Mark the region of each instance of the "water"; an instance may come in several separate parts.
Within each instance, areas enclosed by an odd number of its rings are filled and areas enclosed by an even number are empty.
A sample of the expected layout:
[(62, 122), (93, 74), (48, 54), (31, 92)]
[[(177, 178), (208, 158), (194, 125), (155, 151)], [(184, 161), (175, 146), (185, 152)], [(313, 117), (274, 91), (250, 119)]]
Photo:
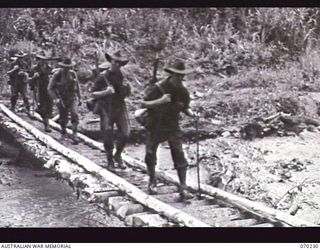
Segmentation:
[(124, 223), (112, 215), (108, 216), (106, 212), (82, 198), (78, 199), (73, 189), (65, 182), (57, 178), (54, 172), (42, 168), (26, 159), (20, 159), (17, 161), (13, 159), (1, 157), (1, 151), (0, 153), (0, 227), (123, 227)]

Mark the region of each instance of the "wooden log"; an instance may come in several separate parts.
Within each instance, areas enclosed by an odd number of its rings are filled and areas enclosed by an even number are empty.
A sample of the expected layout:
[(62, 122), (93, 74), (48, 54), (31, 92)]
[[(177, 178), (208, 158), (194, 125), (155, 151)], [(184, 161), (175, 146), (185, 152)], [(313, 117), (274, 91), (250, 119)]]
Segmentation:
[(236, 220), (228, 222), (227, 222), (223, 225), (226, 227), (250, 227), (256, 224), (258, 222), (254, 219), (245, 219), (241, 220)]
[(139, 215), (133, 215), (133, 221), (132, 225), (135, 227), (166, 227), (168, 224), (168, 222), (162, 218), (159, 214), (143, 214)]
[[(59, 113), (58, 115), (54, 116), (51, 120), (55, 122), (60, 118), (60, 117)], [(35, 115), (39, 115), (36, 113), (32, 114)]]
[[(246, 211), (268, 219), (272, 221), (278, 220), (285, 224), (296, 227), (301, 227), (305, 226), (312, 227), (318, 227), (319, 225), (300, 219), (296, 217), (272, 208), (267, 207), (261, 203), (255, 202), (232, 194), (208, 185), (201, 184), (201, 192), (217, 198), (239, 207)], [(146, 167), (144, 163), (129, 156), (124, 153), (123, 155), (123, 159), (127, 164), (131, 166), (145, 171)], [(79, 133), (79, 139), (83, 141), (86, 144), (94, 148), (104, 151), (104, 148), (102, 143), (91, 139), (84, 135)], [(168, 174), (160, 171), (159, 170), (156, 174), (158, 178), (161, 178), (165, 180), (176, 184), (177, 186), (179, 183), (177, 177)], [(189, 183), (186, 184), (191, 190), (198, 191), (198, 183)], [(58, 124), (50, 121), (50, 125), (54, 128), (60, 129)], [(68, 134), (73, 132), (71, 130), (67, 130)]]
[(72, 150), (67, 148), (49, 136), (43, 133), (32, 126), (13, 113), (7, 108), (2, 104), (0, 104), (0, 110), (5, 114), (13, 121), (25, 129), (40, 141), (47, 145), (51, 148), (55, 150), (80, 166), (87, 171), (102, 177), (104, 178), (113, 185), (114, 185), (124, 192), (133, 199), (151, 209), (163, 215), (184, 226), (193, 227), (210, 227), (210, 226), (189, 215), (158, 200), (148, 195), (133, 185), (129, 183), (123, 179), (103, 168), (99, 166), (84, 156), (83, 156)]
[(63, 179), (68, 180), (73, 186), (76, 190), (76, 186), (91, 187), (92, 191), (90, 192), (93, 193), (94, 191), (94, 187), (101, 185), (101, 182), (95, 178), (81, 170), (78, 166), (59, 155), (54, 151), (50, 149), (45, 145), (39, 143), (35, 138), (31, 138), (29, 133), (24, 129), (20, 127), (16, 124), (10, 121), (7, 121), (3, 119), (0, 119), (0, 125), (4, 131), (4, 132), (13, 134), (15, 135), (15, 139), (21, 146), (22, 144), (23, 149), (32, 154), (41, 162), (44, 164), (43, 167), (54, 170), (55, 172), (59, 173), (60, 178)]

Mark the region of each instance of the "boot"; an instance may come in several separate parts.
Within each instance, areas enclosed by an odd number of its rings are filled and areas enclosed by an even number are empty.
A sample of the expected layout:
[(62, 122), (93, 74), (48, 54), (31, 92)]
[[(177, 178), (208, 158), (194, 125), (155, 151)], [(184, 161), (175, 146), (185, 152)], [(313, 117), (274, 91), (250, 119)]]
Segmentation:
[(65, 140), (66, 138), (66, 133), (67, 135), (66, 128), (65, 126), (61, 126), (61, 140)]
[(113, 168), (115, 168), (113, 157), (112, 150), (111, 152), (107, 152), (107, 166)]
[(149, 176), (148, 193), (152, 195), (158, 193), (157, 186), (157, 182), (155, 174), (155, 166), (148, 166), (147, 164), (147, 169)]
[(187, 168), (184, 167), (182, 168), (177, 169), (177, 171), (180, 183), (179, 191), (180, 193), (180, 199), (182, 202), (193, 198), (194, 197), (191, 193), (187, 191), (186, 182), (186, 176)]
[(157, 186), (157, 182), (155, 177), (150, 177), (148, 187), (148, 193), (151, 195), (153, 195), (158, 193)]
[(15, 112), (16, 101), (11, 97), (11, 105), (10, 110), (13, 112)]
[(26, 113), (28, 117), (32, 119), (32, 116), (30, 111), (30, 107), (28, 106), (26, 106)]
[(126, 169), (126, 167), (123, 162), (121, 155), (121, 153), (116, 152), (115, 156), (114, 154), (114, 159), (120, 169)]
[(77, 137), (77, 125), (73, 124), (72, 127), (73, 134), (71, 136), (72, 141), (73, 139), (73, 144), (75, 145), (79, 143), (79, 139)]
[(44, 124), (45, 132), (49, 132), (48, 133), (52, 132), (52, 131), (49, 126), (48, 121), (48, 119), (44, 119)]

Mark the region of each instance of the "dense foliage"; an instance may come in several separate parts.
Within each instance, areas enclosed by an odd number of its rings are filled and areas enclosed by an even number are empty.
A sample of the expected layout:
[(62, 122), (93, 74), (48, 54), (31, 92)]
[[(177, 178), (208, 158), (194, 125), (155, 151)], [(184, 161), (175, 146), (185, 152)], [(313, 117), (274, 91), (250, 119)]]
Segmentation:
[[(17, 48), (29, 52), (31, 42), (36, 50), (42, 48), (54, 54), (72, 56), (79, 64), (82, 59), (86, 64), (93, 61), (94, 51), (98, 49), (122, 48), (130, 54), (133, 62), (143, 66), (148, 65), (155, 57), (157, 53), (163, 58), (162, 63), (173, 57), (182, 57), (186, 59), (192, 64), (208, 74), (234, 74), (243, 67), (262, 65), (270, 66), (290, 59), (294, 59), (302, 53), (315, 46), (320, 30), (318, 23), (320, 19), (320, 14), (318, 8), (208, 8), (152, 9), (87, 9), (40, 8), (36, 9), (0, 9), (0, 43), (7, 48)], [(102, 54), (99, 60), (103, 60)]]
[[(319, 64), (320, 54), (318, 48), (320, 12), (318, 8), (186, 8), (168, 9), (164, 8), (154, 9), (139, 8), (125, 9), (104, 8), (98, 9), (28, 8), (30, 9), (0, 9), (0, 58), (1, 70), (0, 74), (1, 90), (5, 85), (5, 73), (8, 68), (8, 59), (18, 49), (30, 54), (43, 50), (54, 56), (69, 56), (76, 61), (76, 68), (83, 84), (89, 79), (95, 64), (95, 53), (98, 52), (99, 63), (105, 61), (104, 54), (106, 50), (122, 49), (129, 55), (130, 63), (124, 69), (128, 80), (132, 82), (134, 97), (140, 96), (142, 87), (151, 78), (153, 61), (156, 57), (160, 57), (160, 69), (172, 59), (179, 58), (186, 60), (187, 64), (196, 69), (196, 73), (190, 77), (203, 82), (191, 85), (201, 91), (209, 91), (212, 95), (206, 97), (205, 104), (201, 104), (205, 110), (216, 113), (221, 109), (221, 116), (229, 109), (238, 116), (245, 117), (250, 113), (251, 107), (266, 113), (272, 112), (275, 108), (273, 101), (283, 95), (285, 88), (274, 90), (284, 83), (296, 88), (305, 87), (304, 82), (315, 83), (319, 76)], [(264, 88), (258, 91), (262, 96), (255, 95), (244, 98), (239, 96), (236, 100), (219, 100), (219, 95), (215, 96), (215, 91), (243, 88), (251, 88), (253, 92), (256, 87)], [(267, 98), (263, 93), (273, 89), (274, 98)], [(210, 104), (210, 99), (215, 98), (220, 104)], [(306, 87), (315, 90), (317, 86)], [(158, 75), (163, 74), (159, 69)]]

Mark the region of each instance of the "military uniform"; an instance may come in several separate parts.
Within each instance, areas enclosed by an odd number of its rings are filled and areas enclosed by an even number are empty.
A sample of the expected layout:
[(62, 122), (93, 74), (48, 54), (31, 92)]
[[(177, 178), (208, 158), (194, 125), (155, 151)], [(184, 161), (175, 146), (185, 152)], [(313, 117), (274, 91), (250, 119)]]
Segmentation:
[[(27, 92), (27, 79), (28, 75), (26, 72), (26, 64), (21, 60), (23, 59), (18, 58), (18, 59), (11, 63), (10, 71), (8, 72), (9, 78), (9, 82), (8, 82), (11, 87), (11, 99), (10, 97), (11, 105), (11, 109), (14, 110), (20, 93), (21, 97), (22, 96), (24, 104), (28, 112), (30, 110), (29, 99), (28, 101)], [(13, 70), (13, 69), (15, 66), (19, 67), (15, 70)]]
[[(92, 89), (92, 95), (96, 102), (94, 111), (100, 115), (100, 125), (104, 135), (104, 147), (107, 155), (108, 165), (110, 167), (114, 167), (114, 159), (120, 168), (125, 168), (121, 156), (123, 150), (130, 135), (130, 125), (126, 106), (125, 99), (130, 93), (130, 86), (124, 83), (124, 78), (120, 68), (128, 63), (128, 59), (124, 58), (118, 50), (114, 53), (105, 53), (106, 59), (111, 63), (111, 67), (102, 72), (96, 80)], [(116, 152), (113, 156), (114, 141), (113, 134), (114, 124), (116, 124), (118, 131), (118, 139), (116, 143)]]
[(190, 98), (189, 93), (185, 87), (177, 88), (170, 83), (170, 78), (167, 78), (159, 87), (156, 85), (151, 89), (149, 93), (146, 93), (144, 100), (148, 101), (160, 98), (164, 93), (171, 94), (172, 101), (171, 102), (149, 110), (149, 116), (148, 123), (146, 126), (147, 131), (146, 144), (146, 152), (145, 161), (149, 172), (154, 175), (155, 168), (157, 161), (156, 152), (158, 147), (161, 142), (168, 141), (175, 169), (186, 168), (188, 164), (185, 158), (182, 146), (182, 132), (179, 125), (179, 113), (184, 110), (189, 108)]
[[(149, 182), (149, 193), (156, 193), (156, 182), (155, 169), (157, 162), (157, 151), (158, 147), (161, 142), (168, 141), (174, 166), (177, 171), (180, 183), (180, 195), (183, 200), (192, 198), (192, 195), (186, 192), (186, 175), (188, 163), (183, 152), (182, 141), (182, 132), (179, 125), (180, 112), (188, 113), (190, 101), (190, 96), (188, 90), (183, 86), (181, 81), (177, 80), (179, 84), (173, 82), (172, 76), (169, 76), (168, 78), (161, 82), (146, 90), (144, 98), (145, 103), (151, 102), (155, 100), (159, 100), (166, 95), (170, 96), (170, 100), (152, 107), (148, 107), (148, 117), (146, 127), (146, 148), (145, 161), (150, 179)], [(184, 75), (186, 71), (185, 71), (183, 62), (176, 63), (177, 73), (169, 68), (168, 72)], [(180, 71), (179, 68), (183, 68)]]
[(66, 135), (66, 126), (68, 122), (68, 114), (71, 113), (71, 118), (72, 128), (75, 136), (77, 132), (77, 128), (79, 121), (78, 111), (77, 106), (77, 95), (80, 99), (80, 90), (76, 72), (72, 70), (68, 70), (66, 75), (63, 74), (63, 69), (58, 69), (53, 75), (49, 83), (48, 88), (49, 95), (54, 99), (56, 98), (60, 99), (57, 105), (60, 115), (60, 119), (59, 119), (62, 131), (62, 135)]
[(114, 89), (115, 93), (98, 99), (96, 101), (96, 106), (95, 110), (100, 116), (100, 125), (104, 135), (104, 147), (107, 153), (109, 164), (113, 164), (112, 163), (114, 143), (113, 133), (114, 125), (115, 123), (119, 131), (119, 137), (116, 144), (116, 156), (120, 157), (119, 156), (123, 150), (130, 135), (130, 125), (126, 106), (124, 98), (131, 92), (123, 84), (123, 76), (120, 70), (115, 70), (107, 69), (106, 71), (102, 72), (95, 82), (95, 83), (92, 89), (92, 92), (105, 90), (110, 84)]
[(44, 122), (45, 128), (47, 132), (51, 132), (50, 131), (48, 124), (48, 119), (52, 117), (53, 105), (53, 101), (51, 97), (48, 92), (49, 76), (51, 72), (51, 68), (46, 64), (45, 63), (43, 68), (38, 63), (32, 70), (31, 77), (33, 77), (38, 72), (39, 76), (32, 80), (31, 89), (36, 92), (37, 105), (37, 110), (36, 110), (41, 116)]

